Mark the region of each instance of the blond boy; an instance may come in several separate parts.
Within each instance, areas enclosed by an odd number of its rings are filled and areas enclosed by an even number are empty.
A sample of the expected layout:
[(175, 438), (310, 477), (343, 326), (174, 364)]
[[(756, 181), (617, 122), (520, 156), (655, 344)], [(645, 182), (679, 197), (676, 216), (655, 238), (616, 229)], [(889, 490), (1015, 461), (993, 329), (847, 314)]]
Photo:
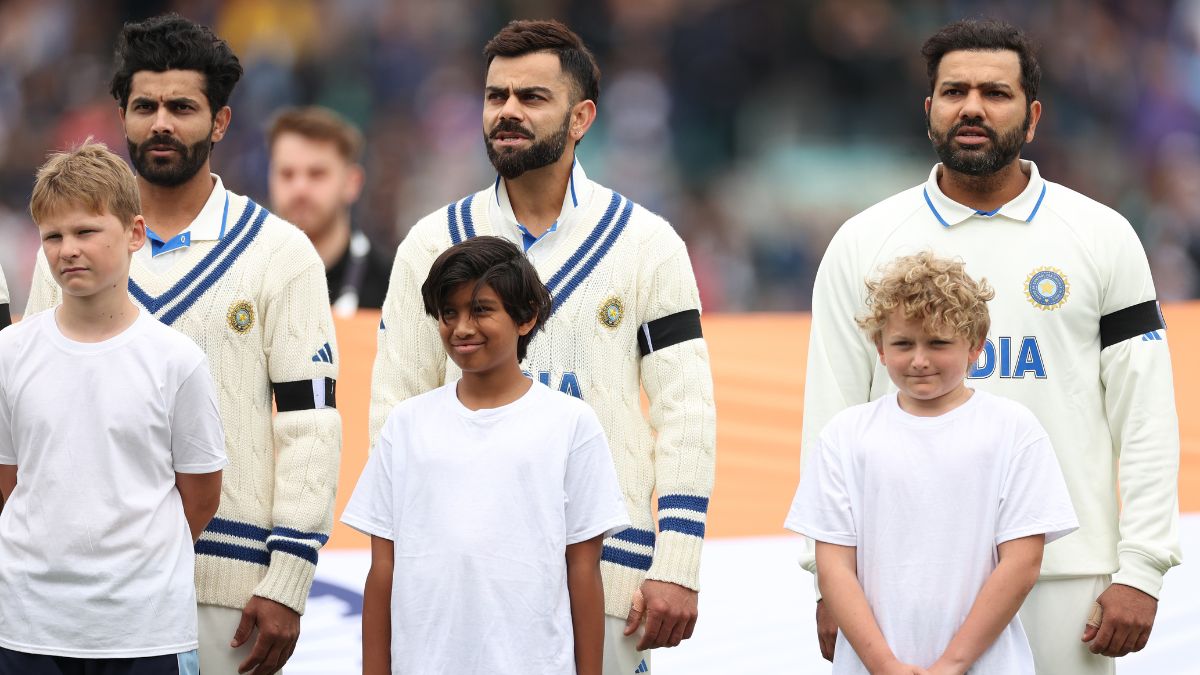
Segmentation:
[(995, 295), (985, 281), (975, 282), (964, 272), (964, 264), (922, 253), (895, 260), (879, 280), (867, 282), (867, 311), (857, 322), (871, 339), (897, 391), (838, 413), (823, 430), (806, 466), (785, 526), (815, 540), (820, 589), (839, 626), (833, 673), (963, 675), (1033, 675), (1033, 657), (1016, 612), (1037, 578), (1044, 545), (1079, 527), (1062, 476), (1045, 431), (1028, 410), (1012, 401), (965, 387), (967, 370), (980, 354), (990, 324), (986, 302)]
[(0, 490), (7, 503), (0, 517), (0, 672), (32, 675), (83, 672), (124, 673), (197, 673), (197, 636), (193, 544), (217, 508), (226, 456), (213, 385), (204, 354), (191, 340), (161, 324), (131, 302), (127, 290), (130, 258), (147, 240), (134, 176), (123, 161), (100, 144), (87, 142), (79, 148), (52, 156), (38, 173), (30, 205), (51, 275), (63, 292), (60, 306), (31, 316), (0, 334)]

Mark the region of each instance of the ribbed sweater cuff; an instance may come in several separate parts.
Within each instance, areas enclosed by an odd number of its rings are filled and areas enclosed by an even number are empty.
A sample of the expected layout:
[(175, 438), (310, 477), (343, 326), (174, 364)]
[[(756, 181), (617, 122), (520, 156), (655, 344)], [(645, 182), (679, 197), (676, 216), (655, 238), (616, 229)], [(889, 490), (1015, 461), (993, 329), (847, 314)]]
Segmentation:
[(669, 531), (659, 531), (652, 565), (646, 576), (647, 579), (672, 583), (698, 591), (700, 561), (703, 539), (697, 536)]
[(196, 574), (197, 600), (199, 604), (212, 605), (242, 610), (253, 594), (253, 590), (260, 582), (265, 568), (258, 564), (203, 555), (197, 555), (196, 560)]
[(271, 553), (271, 562), (266, 575), (254, 591), (253, 595), (273, 600), (291, 608), (302, 615), (305, 611), (306, 601), (312, 585), (315, 572), (315, 565), (292, 554), (279, 551)]
[(643, 577), (641, 572), (627, 567), (613, 564), (607, 561), (601, 561), (600, 565), (604, 589), (605, 613), (610, 616), (621, 618), (627, 618), (631, 606), (634, 593), (641, 585)]

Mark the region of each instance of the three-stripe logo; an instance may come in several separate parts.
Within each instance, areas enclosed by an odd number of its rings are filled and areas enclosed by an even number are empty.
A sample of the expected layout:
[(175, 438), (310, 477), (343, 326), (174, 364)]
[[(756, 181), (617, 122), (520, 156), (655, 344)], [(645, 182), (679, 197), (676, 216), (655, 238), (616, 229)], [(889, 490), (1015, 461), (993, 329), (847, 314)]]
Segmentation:
[(333, 358), (330, 345), (327, 341), (323, 346), (312, 358), (312, 362), (323, 362), (333, 364)]

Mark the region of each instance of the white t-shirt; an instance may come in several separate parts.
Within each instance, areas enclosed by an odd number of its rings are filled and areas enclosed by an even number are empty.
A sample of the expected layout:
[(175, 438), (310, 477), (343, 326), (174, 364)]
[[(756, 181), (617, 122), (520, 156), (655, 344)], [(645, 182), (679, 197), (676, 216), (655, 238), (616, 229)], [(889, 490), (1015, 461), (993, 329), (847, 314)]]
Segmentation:
[(469, 410), (457, 398), (455, 381), (400, 403), (389, 416), (341, 520), (364, 533), (392, 540), (395, 546), (391, 612), (393, 673), (461, 675), (503, 673), (574, 675), (573, 635), (565, 563), (565, 546), (626, 529), (629, 520), (606, 440), (596, 415), (587, 404), (535, 382), (521, 398), (497, 409)]
[(128, 658), (177, 653), (197, 648), (193, 547), (174, 473), (210, 473), (227, 464), (213, 384), (203, 352), (188, 338), (142, 313), (126, 331), (100, 343), (80, 343), (67, 339), (57, 327), (54, 309), (35, 314), (0, 334), (0, 463), (18, 466), (18, 484), (0, 516), (0, 646), (23, 652), (82, 658)]
[[(978, 593), (997, 564), (999, 543), (1044, 532), (1049, 543), (1079, 527), (1058, 463), (1045, 431), (1030, 411), (1015, 402), (977, 390), (964, 404), (938, 417), (916, 417), (901, 410), (895, 393), (841, 411), (823, 429), (805, 468), (785, 526), (818, 541), (857, 548), (857, 575), (887, 644), (901, 661), (926, 668), (936, 661), (964, 621)], [(1034, 674), (1032, 653), (1017, 617), (970, 669), (972, 675)], [(833, 671), (836, 675), (868, 673), (842, 633), (838, 632)]]

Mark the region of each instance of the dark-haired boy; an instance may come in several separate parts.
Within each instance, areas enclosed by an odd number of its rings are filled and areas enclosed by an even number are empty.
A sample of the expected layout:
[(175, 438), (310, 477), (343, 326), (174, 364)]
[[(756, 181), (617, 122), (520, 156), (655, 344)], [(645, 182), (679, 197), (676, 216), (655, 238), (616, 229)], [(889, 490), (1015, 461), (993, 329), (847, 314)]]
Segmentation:
[[(574, 151), (596, 120), (600, 73), (596, 61), (579, 36), (557, 21), (511, 21), (485, 45), (486, 79), (483, 88), (482, 141), (498, 176), (491, 185), (421, 219), (399, 246), (383, 310), (372, 382), (371, 430), (373, 439), (394, 404), (456, 378), (456, 367), (441, 350), (433, 326), (419, 320), (422, 310), (416, 291), (435, 257), (454, 243), (479, 235), (498, 235), (521, 247), (556, 300), (552, 312), (522, 366), (541, 382), (585, 400), (596, 412), (607, 435), (633, 527), (605, 542), (602, 559), (607, 620), (605, 666), (607, 675), (651, 672), (650, 648), (673, 647), (692, 636), (698, 617), (699, 570), (715, 466), (716, 414), (708, 352), (702, 333), (700, 300), (686, 245), (667, 221), (618, 193), (588, 178)], [(647, 416), (639, 404), (643, 390), (649, 403)], [(639, 589), (646, 603), (633, 606)]]
[(372, 564), (363, 595), (363, 672), (370, 675), (439, 673), (472, 674), (510, 673), (599, 675), (602, 666), (604, 633), (603, 591), (599, 567), (603, 538), (628, 527), (629, 521), (604, 434), (590, 406), (525, 377), (518, 363), (551, 309), (550, 295), (517, 246), (497, 237), (478, 237), (451, 247), (435, 260), (421, 291), (425, 312), (434, 319), (445, 351), (462, 371), (461, 379), (399, 403), (388, 417), (342, 519), (347, 524), (372, 536)]
[[(223, 138), (232, 116), (227, 101), (243, 70), (229, 46), (208, 29), (174, 14), (125, 25), (118, 41), (111, 91), (117, 101), (137, 176), (149, 242), (133, 256), (128, 287), (134, 300), (160, 321), (189, 336), (205, 351), (217, 386), (229, 460), (219, 512), (197, 542), (196, 586), (199, 611), (201, 667), (208, 673), (250, 672), (267, 675), (280, 669), (294, 650), (318, 555), (330, 532), (340, 453), (341, 425), (333, 397), (338, 359), (322, 261), (304, 234), (245, 197), (229, 191), (209, 169), (212, 146)], [(27, 314), (56, 305), (60, 297), (42, 257), (38, 259)]]

